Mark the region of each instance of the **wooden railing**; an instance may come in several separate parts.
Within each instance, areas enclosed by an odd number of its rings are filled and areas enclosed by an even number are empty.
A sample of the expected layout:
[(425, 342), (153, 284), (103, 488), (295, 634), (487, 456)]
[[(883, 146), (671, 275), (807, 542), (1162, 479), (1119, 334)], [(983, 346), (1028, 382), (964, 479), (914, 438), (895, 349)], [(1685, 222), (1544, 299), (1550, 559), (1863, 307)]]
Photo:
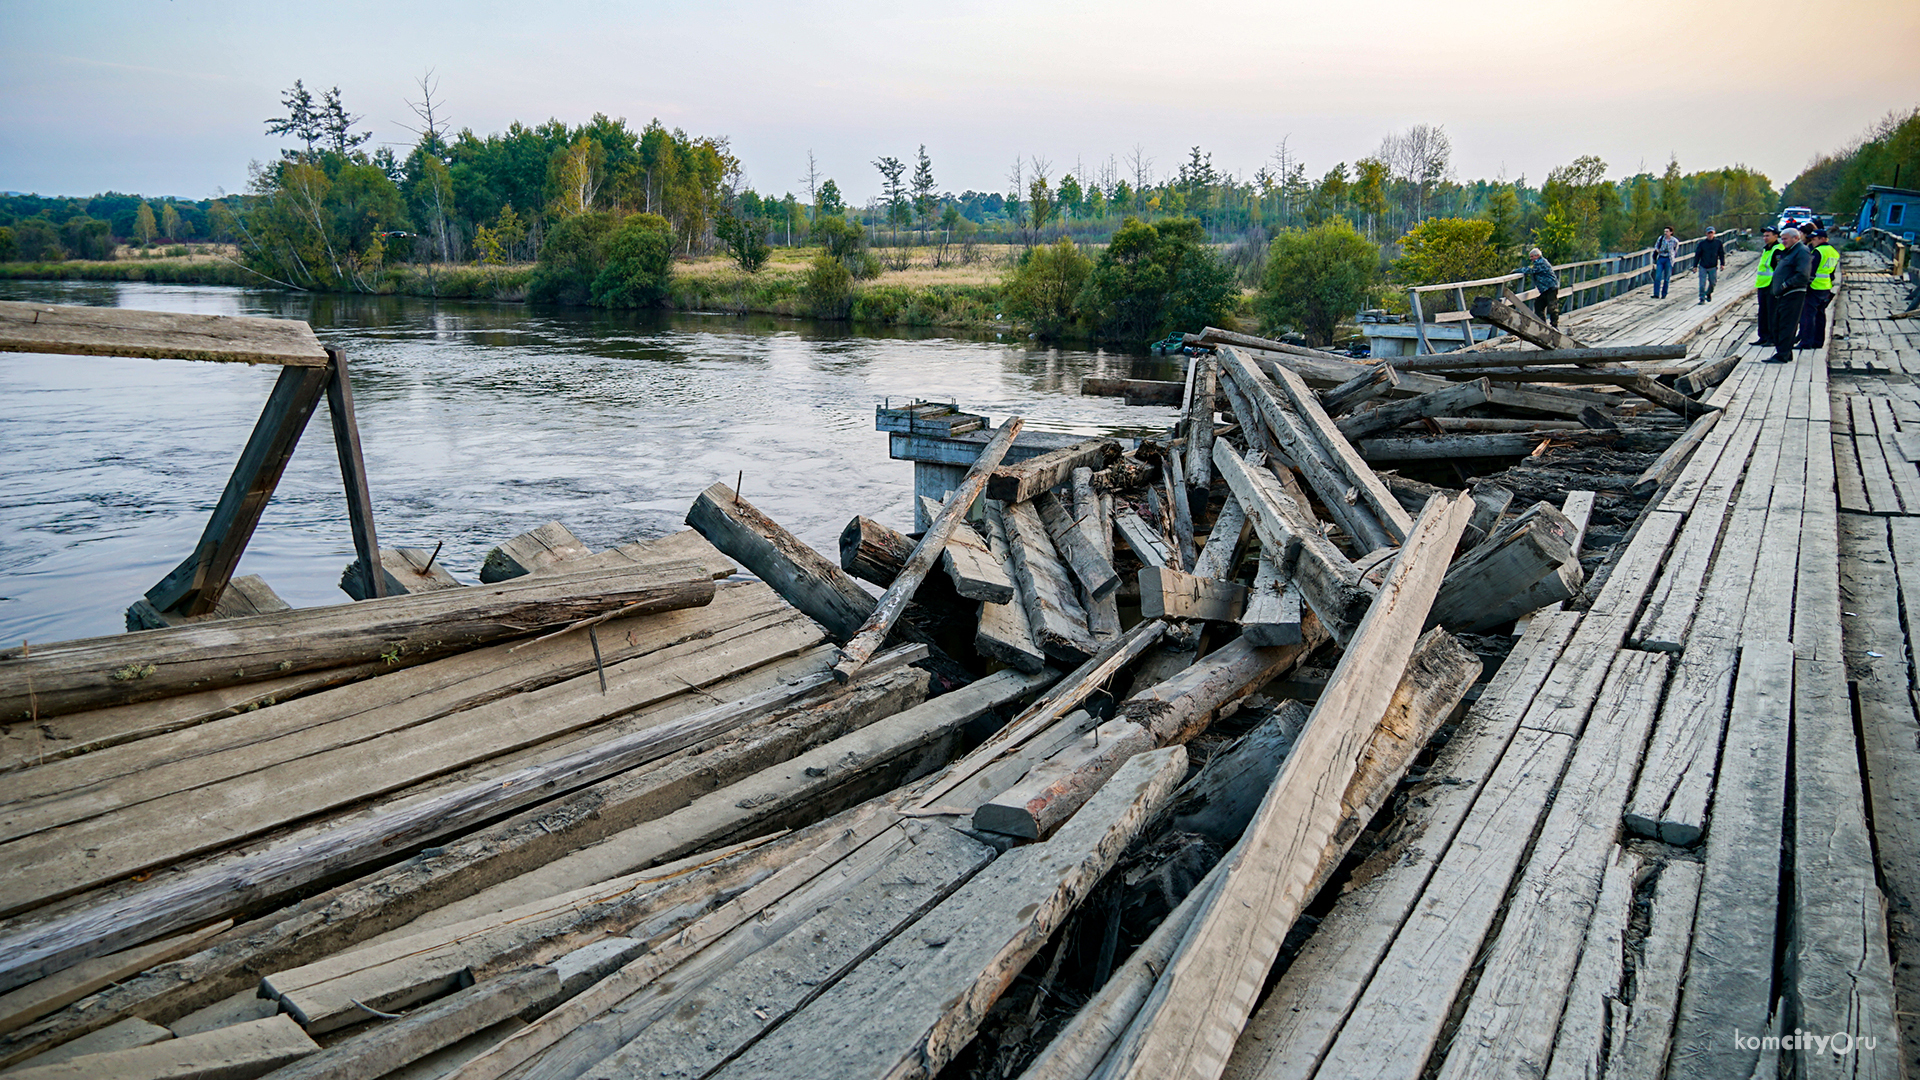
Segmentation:
[[(1653, 280), (1655, 248), (1649, 247), (1620, 255), (1555, 265), (1563, 314), (1614, 297)], [(1505, 286), (1520, 281), (1523, 274), (1516, 272), (1492, 278), (1409, 287), (1409, 299), (1418, 342), (1417, 355), (1432, 353), (1425, 329), (1427, 324), (1464, 323), (1465, 344), (1473, 344), (1473, 322), (1467, 289)], [(1452, 292), (1457, 310), (1425, 316), (1421, 302), (1422, 293)], [(1675, 278), (1693, 268), (1694, 253), (1704, 236), (1682, 241), (1673, 269)], [(1748, 230), (1733, 230), (1716, 234), (1728, 242), (1749, 235)], [(1520, 300), (1531, 300), (1538, 296), (1537, 288), (1515, 293)]]

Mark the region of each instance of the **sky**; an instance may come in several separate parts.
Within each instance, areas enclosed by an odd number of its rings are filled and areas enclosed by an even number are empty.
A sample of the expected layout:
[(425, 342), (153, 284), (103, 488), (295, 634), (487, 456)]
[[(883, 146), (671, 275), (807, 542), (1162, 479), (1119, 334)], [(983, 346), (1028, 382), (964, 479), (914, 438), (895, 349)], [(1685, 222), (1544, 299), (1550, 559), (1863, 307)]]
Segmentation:
[(1347, 0), (1341, 2), (1070, 0), (711, 0), (707, 2), (331, 0), (305, 4), (187, 0), (0, 0), (0, 190), (71, 196), (116, 191), (197, 198), (246, 189), (249, 161), (273, 159), (283, 143), (263, 133), (295, 78), (314, 91), (335, 86), (378, 143), (408, 147), (419, 78), (430, 70), (454, 127), (494, 133), (513, 121), (582, 123), (597, 112), (729, 139), (748, 184), (764, 193), (803, 192), (808, 152), (854, 202), (878, 192), (877, 157), (911, 158), (924, 144), (941, 190), (1004, 191), (1015, 160), (1095, 175), (1110, 158), (1124, 176), (1137, 149), (1157, 177), (1167, 177), (1197, 144), (1219, 169), (1245, 177), (1269, 162), (1283, 140), (1312, 176), (1375, 151), (1384, 135), (1418, 124), (1443, 126), (1453, 143), (1455, 177), (1539, 180), (1581, 154), (1598, 154), (1615, 177), (1662, 169), (1673, 154), (1687, 171), (1745, 163), (1783, 186), (1817, 154), (1844, 146), (1886, 113), (1920, 107), (1920, 1), (1620, 0), (1527, 4), (1481, 0)]

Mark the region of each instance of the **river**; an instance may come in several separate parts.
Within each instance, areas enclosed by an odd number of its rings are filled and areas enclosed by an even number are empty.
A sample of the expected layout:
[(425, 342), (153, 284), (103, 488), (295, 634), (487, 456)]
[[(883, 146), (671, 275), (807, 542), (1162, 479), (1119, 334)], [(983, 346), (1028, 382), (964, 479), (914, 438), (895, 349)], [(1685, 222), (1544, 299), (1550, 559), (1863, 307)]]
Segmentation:
[[(1144, 432), (1171, 423), (1175, 411), (1077, 395), (1082, 375), (1177, 378), (1172, 364), (1121, 354), (929, 334), (863, 334), (835, 324), (732, 315), (535, 311), (519, 305), (123, 283), (0, 282), (0, 299), (300, 319), (348, 356), (381, 544), (443, 548), (440, 559), (457, 578), (470, 583), (491, 546), (554, 518), (596, 549), (678, 530), (690, 501), (712, 481), (744, 475), (742, 494), (832, 559), (839, 531), (855, 513), (904, 530), (911, 527), (911, 463), (889, 460), (886, 436), (874, 430), (874, 406), (918, 397), (953, 401), (996, 422), (1018, 413), (1035, 429), (1091, 434)], [(192, 551), (277, 374), (277, 368), (183, 361), (0, 354), (0, 640), (42, 642), (121, 632), (126, 607)], [(346, 602), (337, 579), (354, 556), (324, 402), (313, 418), (237, 571), (260, 574), (294, 607)]]

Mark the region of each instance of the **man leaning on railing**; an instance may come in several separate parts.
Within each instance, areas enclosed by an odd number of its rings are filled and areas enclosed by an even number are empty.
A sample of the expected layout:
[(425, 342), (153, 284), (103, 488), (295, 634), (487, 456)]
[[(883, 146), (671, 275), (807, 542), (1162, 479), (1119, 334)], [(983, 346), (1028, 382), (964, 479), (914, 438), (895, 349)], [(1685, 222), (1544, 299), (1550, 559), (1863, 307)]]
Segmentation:
[(1534, 247), (1528, 252), (1530, 261), (1521, 271), (1522, 285), (1539, 290), (1534, 302), (1535, 316), (1550, 323), (1557, 328), (1560, 311), (1557, 294), (1559, 282), (1552, 264), (1544, 257), (1540, 248)]

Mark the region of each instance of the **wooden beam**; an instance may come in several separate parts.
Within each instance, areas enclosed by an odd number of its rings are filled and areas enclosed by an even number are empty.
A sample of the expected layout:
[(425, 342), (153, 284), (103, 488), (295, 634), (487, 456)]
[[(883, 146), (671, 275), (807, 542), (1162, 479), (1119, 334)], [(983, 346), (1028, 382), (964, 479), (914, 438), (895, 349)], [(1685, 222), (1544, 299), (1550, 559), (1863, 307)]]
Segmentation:
[[(378, 559), (379, 573), (383, 588), (380, 596), (407, 595), (463, 587), (429, 549), (415, 547), (381, 548)], [(343, 569), (340, 586), (353, 600), (374, 599), (375, 595), (369, 587), (364, 565), (358, 558)]]
[(1341, 815), (1341, 802), (1371, 732), (1385, 716), (1399, 683), (1382, 672), (1403, 672), (1416, 647), (1431, 602), (1472, 508), (1465, 497), (1451, 503), (1431, 502), (1409, 535), (1372, 608), (1350, 644), (1226, 874), (1218, 892), (1197, 918), (1185, 942), (1117, 1052), (1115, 1076), (1167, 1078), (1217, 1078), (1265, 982), (1268, 970), (1298, 912), (1309, 899), (1305, 894)]
[(1635, 493), (1649, 492), (1663, 484), (1683, 468), (1695, 449), (1701, 444), (1723, 414), (1717, 410), (1698, 417), (1632, 484)]
[(593, 552), (567, 526), (557, 520), (547, 522), (492, 548), (485, 556), (478, 576), (482, 583), (493, 583), (540, 572), (563, 572), (567, 563), (589, 557)]
[(1115, 530), (1144, 565), (1156, 567), (1166, 565), (1170, 554), (1163, 538), (1136, 513), (1129, 509), (1114, 514), (1113, 523)]
[(843, 529), (839, 537), (839, 556), (841, 568), (858, 578), (883, 588), (890, 586), (913, 551), (914, 542), (906, 536), (863, 515), (855, 515)]
[(66, 1062), (36, 1067), (31, 1065), (9, 1072), (10, 1080), (221, 1080), (227, 1078), (260, 1076), (314, 1053), (320, 1048), (290, 1017), (278, 1015), (125, 1050), (81, 1056)]
[(1645, 398), (1685, 418), (1690, 419), (1716, 411), (1716, 407), (1690, 398), (1646, 375), (1642, 375), (1622, 384), (1633, 393)]
[(1543, 366), (1588, 363), (1619, 363), (1679, 359), (1687, 357), (1687, 348), (1683, 345), (1638, 345), (1632, 346), (1521, 350), (1507, 350), (1464, 355), (1449, 353), (1423, 357), (1395, 359), (1396, 365), (1407, 371), (1433, 372), (1514, 366)]
[(326, 389), (330, 374), (325, 367), (286, 367), (282, 371), (193, 554), (146, 593), (146, 598), (157, 611), (193, 615), (207, 614), (215, 607), (260, 519), (312, 413)]
[(1024, 424), (1022, 417), (1010, 417), (996, 432), (955, 490), (949, 494), (938, 517), (928, 527), (894, 582), (888, 586), (872, 613), (842, 648), (841, 658), (832, 668), (835, 678), (844, 683), (880, 649), (914, 593), (939, 560), (950, 534), (960, 525)]
[(1122, 397), (1131, 405), (1154, 405), (1179, 406), (1186, 385), (1180, 381), (1147, 380), (1086, 376), (1081, 379), (1079, 393), (1084, 396)]
[(1211, 446), (1215, 436), (1215, 420), (1218, 372), (1214, 360), (1201, 356), (1194, 359), (1193, 397), (1189, 403), (1185, 420), (1186, 428), (1182, 461), (1187, 473), (1186, 482), (1189, 487), (1203, 493), (1211, 487)]
[[(976, 650), (982, 655), (1029, 673), (1039, 672), (1046, 666), (1047, 656), (1037, 641), (1024, 603), (1015, 586), (1014, 595), (1004, 602), (982, 601), (974, 642)], [(1010, 582), (1014, 580), (1016, 571), (1004, 524), (999, 515), (988, 513), (986, 517), (990, 553)]]
[(1306, 358), (1356, 363), (1351, 358), (1337, 353), (1300, 346), (1272, 339), (1225, 330), (1208, 326), (1198, 335), (1188, 335), (1196, 339), (1194, 343), (1211, 345), (1224, 344), (1276, 352)]
[(1491, 385), (1486, 379), (1478, 380), (1396, 401), (1350, 415), (1338, 423), (1337, 428), (1348, 440), (1359, 439), (1380, 432), (1388, 431), (1422, 418), (1457, 414), (1488, 401)]
[(1073, 469), (1080, 467), (1101, 469), (1119, 459), (1121, 451), (1119, 443), (1113, 439), (1095, 438), (1057, 449), (1012, 465), (1004, 465), (997, 469), (987, 483), (985, 492), (988, 498), (1007, 503), (1024, 503), (1040, 492), (1049, 490), (1069, 480)]
[(1163, 471), (1167, 500), (1173, 511), (1169, 524), (1173, 532), (1174, 548), (1180, 553), (1182, 569), (1195, 566), (1196, 553), (1194, 541), (1195, 531), (1180, 447), (1172, 446), (1167, 449), (1166, 463), (1168, 467)]
[[(1111, 497), (1095, 492), (1092, 481), (1092, 469), (1075, 469), (1071, 479), (1073, 513), (1082, 531), (1110, 566), (1114, 557), (1113, 534), (1110, 507)], [(1089, 613), (1089, 627), (1095, 639), (1104, 642), (1118, 637), (1121, 632), (1117, 598), (1112, 592), (1104, 597), (1082, 596)]]
[(1273, 646), (1295, 644), (1302, 640), (1301, 595), (1296, 585), (1283, 579), (1276, 560), (1263, 550), (1258, 571), (1240, 619), (1243, 635), (1256, 646)]
[(1215, 465), (1261, 537), (1262, 546), (1286, 564), (1279, 568), (1291, 574), (1306, 601), (1335, 640), (1344, 643), (1349, 639), (1373, 600), (1361, 586), (1361, 574), (1318, 529), (1311, 526), (1296, 503), (1279, 488), (1279, 483), (1266, 470), (1250, 468), (1225, 440), (1215, 443)]
[(524, 1015), (561, 995), (561, 977), (552, 965), (538, 965), (523, 971), (483, 981), (408, 1014), (398, 1020), (336, 1044), (277, 1071), (274, 1080), (373, 1080), (518, 1014)]
[(1725, 380), (1743, 358), (1743, 354), (1735, 353), (1697, 366), (1675, 380), (1675, 390), (1689, 397), (1698, 397)]
[(192, 689), (196, 691), (378, 659), (439, 655), (624, 608), (635, 614), (707, 605), (714, 597), (714, 584), (697, 562), (678, 561), (624, 571), (603, 571), (290, 611), (139, 633), (0, 651), (0, 716), (25, 719), (156, 699)]
[(1036, 642), (1048, 656), (1077, 664), (1100, 650), (1088, 630), (1086, 614), (1042, 524), (1031, 503), (1009, 504), (988, 500), (988, 513), (999, 517), (1012, 555), (1015, 582)]
[(1350, 411), (1354, 406), (1396, 390), (1400, 381), (1397, 367), (1383, 362), (1362, 371), (1338, 386), (1319, 392), (1321, 403), (1329, 414), (1337, 416)]
[(873, 611), (876, 601), (845, 572), (828, 561), (723, 483), (718, 481), (700, 494), (688, 511), (685, 521), (717, 548), (773, 587), (784, 599), (819, 622), (837, 640), (850, 639)]
[(1528, 457), (1540, 448), (1543, 443), (1567, 447), (1607, 446), (1617, 443), (1623, 438), (1618, 432), (1571, 431), (1562, 429), (1550, 429), (1532, 433), (1490, 434), (1452, 434), (1429, 436), (1393, 436), (1361, 440), (1357, 447), (1363, 458), (1369, 461), (1441, 460), (1454, 458), (1501, 457)]
[(1242, 636), (1198, 659), (1161, 681), (1136, 692), (1122, 704), (1120, 715), (1147, 727), (1159, 745), (1188, 742), (1206, 729), (1224, 709), (1244, 699), (1307, 657), (1327, 639), (1316, 621), (1309, 621), (1300, 644), (1275, 647), (1256, 647)]
[(1571, 545), (1576, 529), (1558, 509), (1543, 501), (1503, 523), (1485, 542), (1457, 560), (1448, 571), (1429, 616), (1431, 625), (1441, 625), (1461, 632), (1487, 629), (1502, 613), (1506, 600), (1527, 593), (1535, 584), (1553, 577), (1573, 556)]
[(1237, 622), (1247, 599), (1247, 588), (1234, 582), (1197, 576), (1167, 567), (1147, 567), (1138, 572), (1143, 617), (1224, 622)]
[[(956, 593), (968, 599), (1003, 604), (1014, 599), (1015, 591), (1010, 574), (991, 550), (990, 544), (968, 525), (955, 528), (949, 537), (941, 558), (941, 566), (953, 581)], [(931, 520), (938, 515), (940, 504), (922, 495), (920, 501), (922, 512)]]
[(1133, 756), (1155, 749), (1155, 739), (1143, 726), (1117, 717), (1093, 728), (1037, 765), (1018, 782), (973, 810), (972, 825), (977, 829), (1029, 840), (1044, 839), (1075, 813)]
[(1076, 519), (1051, 492), (1043, 492), (1031, 500), (1044, 528), (1065, 563), (1082, 585), (1089, 599), (1102, 599), (1114, 592), (1120, 580), (1109, 559), (1097, 546), (1083, 527), (1084, 523)]
[[(330, 372), (327, 384), (327, 394), (336, 452), (340, 465), (350, 528), (360, 566), (371, 566), (380, 562), (380, 550), (375, 527), (368, 477), (361, 448), (347, 358), (344, 350), (329, 348)], [(368, 598), (389, 595), (384, 573), (367, 576)]]
[(1548, 350), (1583, 349), (1587, 346), (1526, 310), (1519, 300), (1503, 285), (1499, 297), (1478, 297), (1472, 305), (1473, 318), (1492, 323), (1526, 342)]
[(305, 321), (0, 301), (0, 351), (76, 355), (167, 358), (326, 368), (330, 358)]

